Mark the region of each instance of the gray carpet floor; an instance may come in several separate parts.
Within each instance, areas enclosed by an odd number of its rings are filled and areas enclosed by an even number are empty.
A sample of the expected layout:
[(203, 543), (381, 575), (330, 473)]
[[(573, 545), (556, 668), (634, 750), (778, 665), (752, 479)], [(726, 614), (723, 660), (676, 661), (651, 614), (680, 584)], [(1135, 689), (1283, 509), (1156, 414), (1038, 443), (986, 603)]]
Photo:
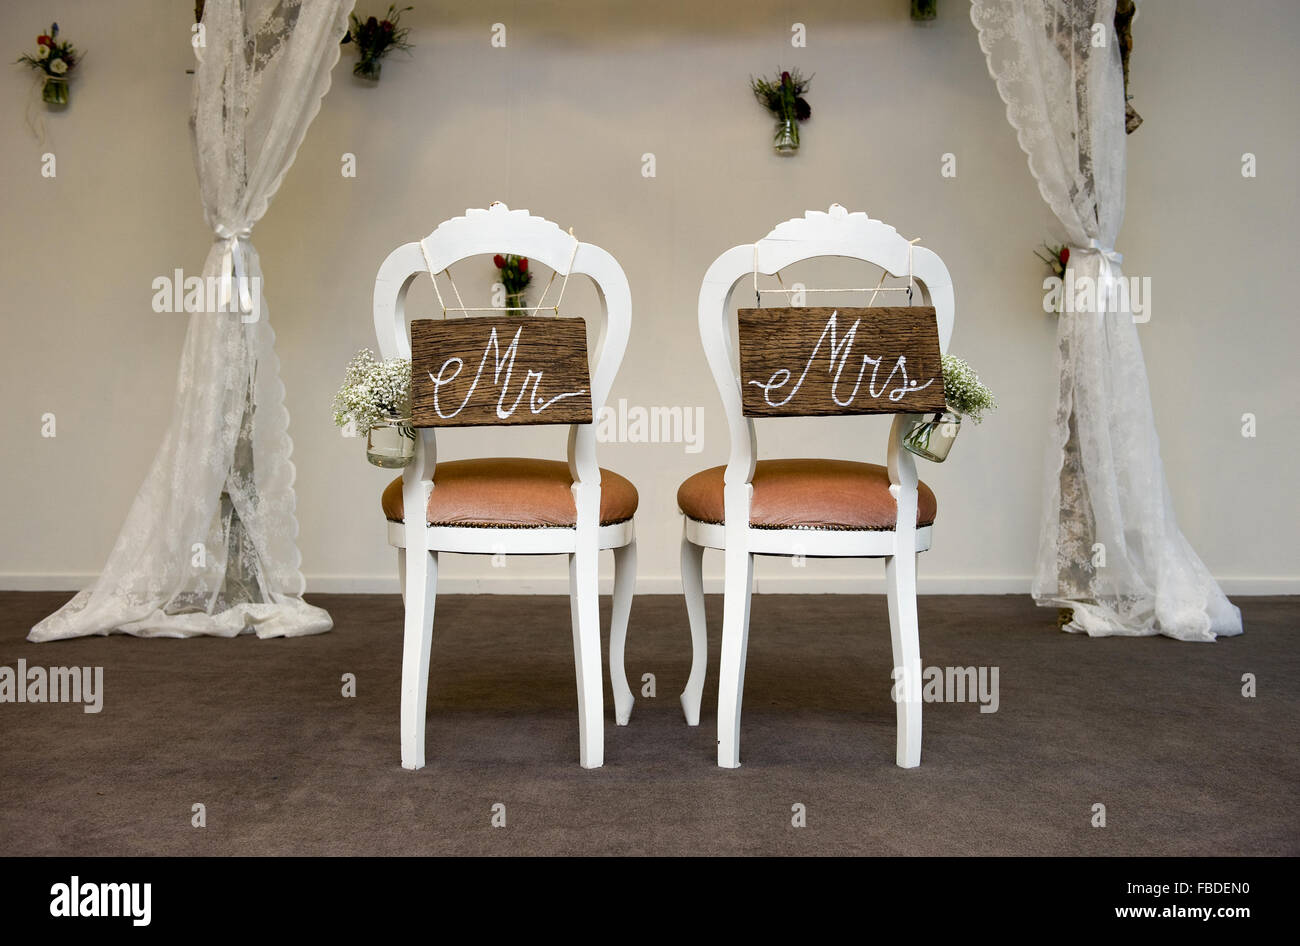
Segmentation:
[[(396, 596), (311, 596), (335, 616), (334, 632), (298, 640), (141, 640), (119, 636), (36, 645), (23, 640), (28, 628), (68, 594), (0, 593), (0, 666), (103, 666), (104, 706), (97, 715), (68, 704), (0, 704), (0, 850), (11, 855), (530, 854), (1207, 855), (1300, 853), (1298, 726), (1300, 598), (1241, 598), (1247, 634), (1210, 645), (1161, 639), (1085, 639), (1055, 630), (1055, 615), (1018, 596), (923, 597), (920, 604), (924, 665), (999, 667), (999, 711), (981, 714), (975, 702), (926, 705), (922, 765), (908, 772), (895, 767), (887, 609), (883, 597), (759, 596), (754, 601), (739, 770), (717, 769), (714, 730), (721, 599), (709, 598), (710, 662), (700, 727), (686, 727), (676, 699), (690, 668), (684, 605), (678, 596), (641, 596), (633, 605), (626, 666), (635, 691), (653, 673), (657, 694), (638, 698), (628, 727), (615, 726), (606, 682), (606, 765), (587, 772), (577, 764), (577, 715), (567, 598), (448, 596), (439, 599), (428, 712), (427, 767), (416, 772), (401, 770), (397, 745), (402, 605)], [(342, 696), (343, 674), (356, 675), (356, 697)], [(1257, 677), (1257, 696), (1242, 697), (1245, 673)], [(195, 803), (205, 805), (206, 828), (191, 826)], [(793, 805), (806, 807), (806, 827), (792, 827)], [(505, 805), (506, 827), (490, 825), (496, 803)], [(1105, 805), (1105, 827), (1092, 827), (1095, 804)]]

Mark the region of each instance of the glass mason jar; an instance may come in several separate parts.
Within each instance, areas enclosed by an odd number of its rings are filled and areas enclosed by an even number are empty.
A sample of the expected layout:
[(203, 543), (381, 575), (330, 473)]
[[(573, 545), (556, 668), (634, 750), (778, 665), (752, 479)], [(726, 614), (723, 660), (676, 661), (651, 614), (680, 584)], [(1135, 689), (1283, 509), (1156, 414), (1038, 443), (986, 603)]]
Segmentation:
[(777, 121), (773, 142), (776, 153), (785, 156), (793, 155), (798, 151), (800, 143), (799, 138), (798, 121), (791, 115)]
[(381, 75), (382, 65), (381, 61), (377, 58), (363, 55), (361, 59), (355, 65), (353, 71), (355, 75), (373, 81), (378, 81)]
[(367, 460), (373, 465), (387, 469), (399, 469), (407, 466), (414, 460), (416, 431), (411, 425), (411, 418), (390, 415), (384, 423), (370, 427), (368, 435), (367, 446)]
[(42, 89), (42, 98), (44, 102), (51, 105), (62, 106), (67, 105), (69, 100), (68, 78), (54, 75), (45, 75)]
[(961, 415), (950, 411), (934, 413), (917, 422), (904, 437), (902, 443), (903, 447), (915, 455), (937, 463), (944, 462), (960, 429)]

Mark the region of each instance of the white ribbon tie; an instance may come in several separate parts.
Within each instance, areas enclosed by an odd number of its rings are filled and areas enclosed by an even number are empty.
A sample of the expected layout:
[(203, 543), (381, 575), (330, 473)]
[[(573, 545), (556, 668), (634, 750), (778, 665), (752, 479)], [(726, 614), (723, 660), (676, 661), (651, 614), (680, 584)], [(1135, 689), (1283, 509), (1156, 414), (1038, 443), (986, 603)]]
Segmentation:
[(224, 225), (219, 225), (216, 229), (216, 239), (223, 244), (222, 257), (219, 267), (219, 303), (223, 310), (228, 306), (237, 289), (238, 306), (241, 313), (250, 313), (254, 310), (250, 282), (247, 275), (246, 261), (241, 240), (248, 240), (251, 236), (251, 228), (247, 227), (235, 231)]

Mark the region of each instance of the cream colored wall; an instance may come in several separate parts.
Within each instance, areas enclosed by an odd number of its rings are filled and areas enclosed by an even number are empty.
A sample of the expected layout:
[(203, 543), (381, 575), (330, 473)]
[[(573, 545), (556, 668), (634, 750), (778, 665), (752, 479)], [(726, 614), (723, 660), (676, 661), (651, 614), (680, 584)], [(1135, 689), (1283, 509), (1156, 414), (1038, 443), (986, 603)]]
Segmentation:
[[(677, 591), (676, 484), (700, 467), (725, 462), (726, 429), (697, 339), (695, 302), (702, 273), (720, 251), (763, 235), (775, 222), (836, 202), (886, 220), (944, 257), (958, 292), (953, 350), (972, 360), (1003, 404), (983, 426), (965, 431), (948, 464), (922, 468), (941, 500), (935, 549), (921, 560), (922, 591), (1018, 592), (1027, 589), (1036, 543), (1044, 433), (1053, 396), (1053, 321), (1040, 311), (1042, 268), (1030, 251), (1058, 231), (1029, 174), (979, 50), (965, 0), (942, 0), (936, 26), (912, 26), (905, 0), (687, 3), (416, 3), (412, 58), (391, 57), (377, 88), (352, 79), (348, 52), (291, 172), (256, 233), (293, 421), (303, 568), (312, 590), (396, 588), (377, 498), (387, 478), (332, 426), (328, 403), (348, 356), (374, 341), (369, 312), (373, 275), (387, 252), (467, 208), (501, 200), (552, 219), (617, 256), (632, 283), (635, 328), (613, 400), (704, 409), (702, 452), (661, 444), (604, 444), (600, 459), (638, 484), (641, 589)], [(17, 66), (0, 89), (5, 221), (0, 267), (5, 332), (0, 587), (73, 588), (101, 567), (169, 418), (184, 317), (151, 312), (151, 280), (178, 267), (197, 273), (207, 248), (187, 136), (190, 3), (64, 0), (58, 12), (65, 35), (89, 50), (67, 113), (45, 116), (48, 144), (40, 146), (24, 124), (32, 88)], [(1300, 13), (1292, 2), (1255, 0), (1227, 21), (1214, 1), (1146, 0), (1136, 27), (1133, 87), (1146, 124), (1130, 139), (1127, 222), (1118, 241), (1127, 273), (1152, 277), (1154, 318), (1141, 329), (1170, 486), (1184, 532), (1230, 592), (1298, 591), (1295, 359), (1300, 333), (1288, 276), (1294, 270)], [(882, 459), (885, 425), (878, 419), (760, 423), (762, 452)], [(746, 92), (747, 76), (785, 65), (816, 73), (801, 154), (790, 161), (770, 153), (771, 122)], [(444, 566), (445, 590), (563, 591), (565, 571), (559, 561), (458, 558)], [(759, 589), (880, 590), (878, 564), (759, 562)], [(441, 439), (443, 457), (536, 451), (562, 456), (560, 433), (459, 431)], [(7, 2), (0, 13), (11, 56), (40, 29), (48, 4)], [(859, 285), (865, 273), (832, 268), (804, 273), (808, 281)], [(457, 282), (485, 294), (490, 270), (466, 265)], [(573, 286), (571, 312), (591, 311), (592, 293)], [(507, 48), (489, 47), (492, 22), (507, 24)], [(1257, 154), (1258, 179), (1241, 178), (1241, 154)], [(807, 49), (790, 47), (792, 23), (807, 25)], [(40, 177), (42, 153), (57, 155), (57, 178)], [(57, 438), (39, 436), (43, 413), (56, 413)], [(1258, 437), (1241, 437), (1242, 413), (1257, 415)], [(343, 153), (357, 155), (357, 178), (340, 176)], [(956, 179), (939, 175), (944, 152), (957, 156)], [(641, 176), (645, 152), (655, 153), (657, 177)]]

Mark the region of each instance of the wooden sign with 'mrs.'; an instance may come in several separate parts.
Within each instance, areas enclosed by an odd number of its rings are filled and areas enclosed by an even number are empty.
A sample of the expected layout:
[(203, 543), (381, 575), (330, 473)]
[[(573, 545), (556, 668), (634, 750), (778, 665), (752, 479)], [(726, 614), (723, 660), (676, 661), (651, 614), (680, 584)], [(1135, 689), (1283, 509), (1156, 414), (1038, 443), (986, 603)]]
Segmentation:
[(572, 424), (592, 423), (586, 325), (581, 318), (545, 318), (505, 314), (452, 320), (419, 319), (411, 322), (412, 364), (412, 422), (415, 427)]
[(738, 327), (743, 414), (752, 417), (844, 415), (941, 411), (945, 408), (937, 319), (933, 306), (901, 307), (797, 307), (738, 310)]

